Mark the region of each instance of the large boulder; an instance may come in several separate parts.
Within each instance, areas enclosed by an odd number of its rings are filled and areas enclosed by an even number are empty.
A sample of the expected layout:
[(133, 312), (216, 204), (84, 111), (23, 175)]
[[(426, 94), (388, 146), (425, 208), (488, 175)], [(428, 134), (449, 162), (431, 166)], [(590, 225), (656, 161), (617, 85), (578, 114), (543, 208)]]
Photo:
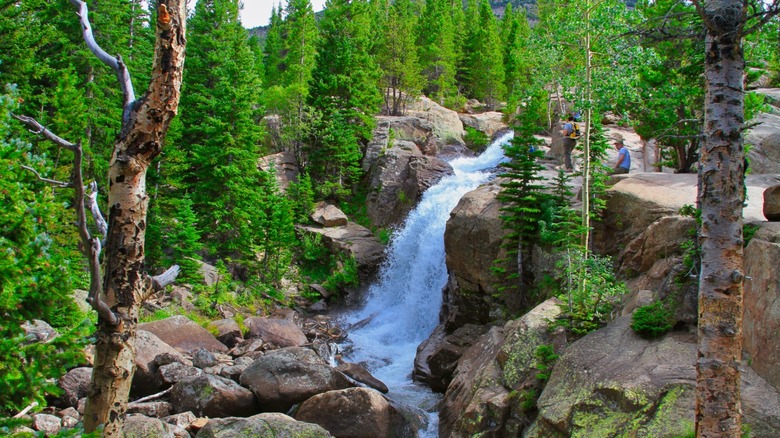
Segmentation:
[(57, 404), (63, 407), (77, 407), (79, 399), (86, 397), (87, 395), (91, 379), (92, 367), (79, 367), (70, 370), (58, 380), (58, 386), (63, 390), (63, 394), (59, 398)]
[(769, 113), (763, 113), (756, 116), (750, 123), (758, 123), (745, 133), (745, 143), (752, 145), (747, 155), (750, 171), (754, 174), (780, 174), (780, 115)]
[(325, 227), (330, 227), (343, 226), (347, 225), (348, 219), (346, 215), (337, 207), (321, 200), (315, 207), (314, 212), (309, 216), (313, 221)]
[[(696, 383), (696, 333), (685, 331), (673, 332), (660, 339), (648, 340), (639, 337), (630, 329), (631, 317), (625, 316), (573, 343), (558, 360), (547, 384), (537, 402), (539, 413), (536, 420), (524, 434), (526, 438), (568, 436), (626, 436), (659, 438), (679, 436), (693, 426)], [(742, 367), (742, 404), (745, 423), (750, 425), (754, 436), (768, 437), (780, 435), (780, 394), (748, 367)]]
[(243, 334), (239, 325), (234, 319), (230, 318), (212, 321), (208, 325), (209, 331), (216, 333), (217, 340), (224, 344), (229, 348), (232, 348), (243, 341)]
[(453, 211), (447, 223), (444, 237), (447, 268), (449, 272), (449, 278), (445, 293), (444, 311), (446, 318), (447, 331), (451, 331), (468, 323), (481, 325), (491, 321), (490, 311), (500, 305), (495, 300), (497, 279), (491, 270), (493, 263), (501, 254), (501, 243), (506, 231), (499, 216), (501, 205), (495, 196), (501, 191), (496, 182), (479, 187), (463, 196)]
[(761, 376), (777, 388), (780, 388), (780, 327), (780, 271), (778, 271), (778, 260), (780, 260), (780, 223), (764, 223), (749, 242), (744, 254), (745, 269), (743, 334), (744, 349), (751, 361), (751, 367)]
[(763, 213), (767, 220), (776, 222), (780, 221), (780, 185), (776, 185), (766, 189), (763, 195), (764, 200), (763, 207)]
[[(384, 131), (387, 135), (383, 135), (383, 130), (378, 130), (374, 132), (374, 142), (375, 146), (383, 146), (378, 152), (382, 152), (391, 146), (388, 141), (393, 140), (413, 143), (421, 149), (419, 150), (424, 150), (433, 142), (433, 152), (436, 152), (436, 138), (433, 132), (434, 128), (433, 124), (429, 121), (419, 116), (378, 116), (377, 121), (378, 125), (384, 127)], [(373, 148), (369, 145), (368, 151), (376, 151), (377, 149)], [(381, 154), (373, 154), (374, 159), (379, 157)], [(384, 138), (384, 145), (380, 142)]]
[[(606, 206), (601, 215), (601, 221), (596, 224), (594, 240), (597, 252), (619, 257), (624, 246), (638, 237), (654, 223), (663, 217), (676, 215), (680, 208), (687, 205), (694, 206), (696, 202), (698, 177), (694, 174), (638, 173), (617, 179), (605, 194)], [(742, 212), (746, 222), (764, 220), (762, 209), (763, 198), (762, 194), (767, 187), (777, 184), (777, 177), (773, 175), (748, 175), (746, 179), (747, 191), (747, 205)], [(679, 238), (679, 232), (670, 236), (675, 239)], [(656, 228), (653, 232), (663, 234), (662, 230)], [(673, 220), (666, 225), (676, 226)]]
[(467, 324), (458, 328), (451, 334), (447, 334), (443, 325), (439, 325), (434, 331), (418, 348), (414, 363), (413, 379), (418, 381), (423, 382), (436, 392), (445, 392), (450, 383), (459, 360), (463, 354), (467, 350), (487, 331), (489, 327), (471, 324)]
[(303, 402), (295, 413), (295, 418), (300, 421), (318, 424), (335, 436), (357, 438), (384, 438), (417, 436), (417, 431), (414, 424), (408, 421), (403, 414), (378, 392), (372, 389), (364, 388), (349, 388), (316, 395)]
[(333, 254), (345, 254), (355, 259), (361, 280), (371, 279), (377, 272), (379, 266), (384, 258), (384, 246), (378, 238), (367, 228), (350, 221), (346, 226), (324, 228), (312, 226), (298, 226), (297, 229), (301, 232), (321, 235), (324, 243)]
[(369, 194), (366, 200), (367, 214), (373, 225), (383, 227), (400, 224), (414, 207), (424, 191), (444, 177), (453, 173), (451, 166), (439, 158), (424, 156), (416, 145), (410, 142), (397, 140), (376, 161), (370, 170)]
[(650, 271), (658, 260), (674, 256), (682, 253), (682, 244), (692, 238), (692, 232), (696, 226), (696, 220), (691, 216), (670, 215), (661, 217), (650, 225), (623, 248), (618, 261), (619, 270), (621, 274), (630, 277)]
[(295, 404), (303, 401), (314, 395), (333, 390), (349, 388), (353, 386), (345, 376), (332, 368), (312, 350), (299, 347), (289, 347), (269, 352), (257, 359), (241, 374), (240, 379), (241, 384), (251, 389), (257, 397), (263, 409), (267, 411), (274, 411), (285, 412)]
[(159, 372), (159, 367), (156, 358), (161, 355), (166, 355), (176, 361), (182, 363), (187, 363), (188, 361), (184, 356), (157, 336), (150, 332), (139, 328), (136, 339), (136, 349), (135, 362), (136, 370), (133, 379), (132, 386), (132, 390), (135, 395), (148, 395), (160, 390), (164, 382), (160, 377)]
[(171, 403), (175, 414), (190, 411), (199, 416), (217, 417), (240, 416), (248, 416), (258, 412), (256, 401), (252, 392), (229, 379), (209, 374), (202, 375), (183, 379), (174, 385), (171, 394)]
[(262, 413), (246, 418), (233, 417), (212, 419), (197, 433), (196, 438), (222, 438), (245, 437), (302, 438), (328, 438), (333, 436), (319, 425), (298, 421), (282, 413)]
[(227, 347), (216, 339), (209, 331), (182, 315), (177, 315), (165, 319), (147, 323), (139, 324), (138, 329), (150, 332), (175, 349), (188, 353), (193, 353), (200, 348), (204, 348), (210, 351), (223, 352), (227, 352)]
[(363, 365), (354, 363), (342, 362), (335, 369), (353, 380), (383, 393), (388, 393), (389, 389), (383, 382), (372, 375)]
[(141, 415), (129, 415), (125, 420), (122, 431), (125, 438), (174, 438), (174, 435), (169, 425), (156, 418), (151, 418)]
[(500, 131), (508, 128), (508, 125), (504, 121), (504, 114), (496, 111), (483, 112), (485, 113), (468, 114), (460, 113), (459, 117), (463, 125), (484, 133), (490, 138), (492, 138)]
[(541, 385), (537, 377), (538, 372), (536, 350), (540, 345), (552, 345), (557, 350), (561, 349), (565, 341), (561, 332), (550, 332), (550, 324), (560, 313), (559, 302), (553, 298), (541, 304), (519, 319), (509, 322), (502, 327), (493, 327), (467, 350), (460, 359), (452, 381), (448, 387), (441, 404), (440, 417), (440, 436), (455, 437), (470, 437), (481, 433), (487, 436), (519, 436), (529, 419), (520, 402), (535, 395)]
[(244, 322), (249, 329), (248, 338), (258, 338), (277, 347), (298, 347), (308, 343), (308, 339), (301, 329), (294, 321), (287, 319), (253, 317), (248, 319)]
[(433, 136), (434, 136), (439, 147), (445, 145), (454, 143), (459, 144), (463, 144), (463, 139), (464, 129), (457, 112), (447, 109), (426, 97), (422, 97), (407, 108), (407, 115), (417, 117), (425, 120), (431, 123)]

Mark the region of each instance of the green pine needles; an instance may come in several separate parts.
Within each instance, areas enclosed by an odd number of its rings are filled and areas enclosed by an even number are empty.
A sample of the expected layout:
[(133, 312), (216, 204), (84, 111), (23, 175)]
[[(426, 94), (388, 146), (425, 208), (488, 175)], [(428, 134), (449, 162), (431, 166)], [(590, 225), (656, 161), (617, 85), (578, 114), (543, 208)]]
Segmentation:
[(674, 325), (674, 316), (672, 311), (665, 302), (658, 300), (651, 304), (637, 308), (633, 313), (631, 327), (636, 333), (643, 337), (650, 338), (656, 338), (666, 333), (672, 329)]
[[(52, 237), (62, 232), (59, 228), (73, 220), (72, 214), (56, 198), (53, 190), (21, 166), (32, 166), (45, 175), (49, 176), (52, 168), (46, 168), (44, 157), (36, 156), (29, 144), (19, 139), (19, 134), (10, 123), (10, 112), (17, 107), (16, 97), (12, 92), (0, 95), (0, 200), (4, 206), (0, 222), (0, 348), (0, 435), (13, 421), (7, 419), (33, 401), (45, 404), (45, 396), (59, 393), (55, 381), (67, 371), (83, 361), (82, 349), (89, 333), (89, 323), (86, 316), (77, 307), (71, 293), (76, 277), (71, 273), (69, 247), (58, 244)], [(26, 336), (22, 325), (35, 319), (42, 320), (55, 327), (59, 335), (45, 343)]]
[(511, 161), (502, 164), (502, 174), (501, 191), (496, 198), (503, 203), (500, 216), (507, 231), (502, 245), (506, 250), (506, 256), (494, 262), (493, 272), (501, 281), (498, 289), (505, 297), (504, 301), (517, 303), (511, 311), (521, 311), (532, 303), (527, 295), (534, 283), (531, 265), (533, 244), (538, 239), (539, 225), (542, 211), (540, 207), (547, 196), (544, 192), (544, 186), (540, 183), (543, 179), (540, 173), (544, 168), (538, 161), (543, 155), (539, 148), (541, 141), (532, 135), (538, 128), (533, 124), (524, 121), (521, 114), (520, 124), (515, 127), (515, 135), (510, 144), (504, 147), (505, 154)]

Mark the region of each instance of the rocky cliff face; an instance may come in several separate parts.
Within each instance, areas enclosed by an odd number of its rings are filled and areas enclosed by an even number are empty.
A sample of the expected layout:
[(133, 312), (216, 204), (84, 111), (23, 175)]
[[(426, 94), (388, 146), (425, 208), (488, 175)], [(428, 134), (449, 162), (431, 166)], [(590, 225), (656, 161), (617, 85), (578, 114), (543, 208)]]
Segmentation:
[[(612, 255), (632, 293), (627, 297), (622, 318), (559, 351), (564, 352), (535, 408), (523, 402), (524, 390), (533, 389), (532, 383), (514, 384), (502, 377), (502, 360), (519, 340), (508, 341), (508, 334), (517, 332), (518, 327), (493, 327), (469, 346), (455, 335), (463, 324), (483, 324), (496, 319), (498, 302), (490, 271), (491, 261), (497, 257), (502, 233), (495, 186), (484, 186), (466, 195), (453, 212), (445, 236), (450, 281), (445, 292), (445, 323), (419, 351), (418, 360), (429, 365), (444, 357), (450, 366), (416, 367), (429, 380), (447, 383), (447, 374), (436, 374), (436, 369), (448, 369), (452, 376), (446, 390), (439, 425), (445, 436), (470, 436), (477, 431), (488, 431), (496, 436), (560, 437), (573, 436), (617, 436), (629, 430), (637, 436), (653, 437), (680, 436), (692, 427), (695, 389), (695, 353), (696, 288), (677, 281), (684, 273), (681, 244), (689, 239), (694, 219), (677, 214), (681, 206), (696, 204), (696, 175), (636, 174), (614, 178), (608, 191), (606, 209), (594, 235), (600, 252)], [(778, 175), (748, 175), (748, 204), (744, 210), (745, 221), (761, 226), (745, 252), (746, 269), (744, 334), (746, 355), (752, 360), (743, 373), (743, 399), (746, 421), (757, 436), (776, 436), (780, 433), (777, 361), (780, 353), (774, 309), (780, 296), (775, 260), (780, 259), (780, 228), (766, 222), (762, 212), (763, 192), (778, 183)], [(629, 327), (632, 309), (667, 296), (675, 297), (679, 304), (676, 317), (686, 327), (655, 341), (642, 340)], [(524, 337), (519, 341), (527, 352), (545, 344), (561, 346), (558, 339)], [(526, 358), (525, 365), (533, 367), (533, 358)]]
[(780, 257), (780, 222), (763, 223), (750, 242), (745, 250), (745, 274), (744, 297), (745, 309), (743, 325), (744, 349), (753, 369), (776, 388), (780, 388), (780, 341), (780, 273), (777, 268)]

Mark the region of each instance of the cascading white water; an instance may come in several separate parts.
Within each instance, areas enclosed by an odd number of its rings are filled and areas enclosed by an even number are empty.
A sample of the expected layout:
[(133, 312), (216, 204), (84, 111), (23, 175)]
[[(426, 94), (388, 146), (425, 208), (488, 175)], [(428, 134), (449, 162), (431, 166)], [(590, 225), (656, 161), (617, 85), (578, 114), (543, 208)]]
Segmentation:
[(410, 213), (403, 226), (393, 234), (385, 262), (381, 269), (379, 279), (369, 288), (365, 306), (344, 316), (344, 323), (355, 328), (348, 329), (351, 344), (347, 350), (347, 361), (366, 364), (373, 375), (384, 382), (390, 389), (390, 395), (393, 399), (409, 405), (417, 406), (429, 413), (430, 421), (428, 431), (421, 431), (421, 436), (436, 437), (438, 426), (435, 405), (439, 397), (426, 388), (410, 380), (417, 346), (427, 338), (436, 326), (442, 302), (442, 290), (447, 280), (444, 246), (444, 234), (446, 221), (462, 196), (488, 180), (492, 174), (486, 171), (494, 168), (505, 159), (502, 147), (513, 137), (511, 132), (494, 141), (479, 157), (454, 159), (450, 163), (455, 172), (426, 191), (416, 208)]

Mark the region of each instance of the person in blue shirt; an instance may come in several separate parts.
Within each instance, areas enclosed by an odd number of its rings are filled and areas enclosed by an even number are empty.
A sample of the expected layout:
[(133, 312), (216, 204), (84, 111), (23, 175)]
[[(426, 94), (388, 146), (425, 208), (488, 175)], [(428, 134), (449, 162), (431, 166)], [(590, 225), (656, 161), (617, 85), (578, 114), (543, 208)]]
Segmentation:
[(630, 168), (631, 164), (631, 160), (630, 155), (628, 149), (624, 147), (624, 142), (622, 137), (615, 136), (614, 141), (615, 141), (614, 145), (618, 152), (618, 158), (613, 170), (610, 174), (624, 174), (629, 173)]

